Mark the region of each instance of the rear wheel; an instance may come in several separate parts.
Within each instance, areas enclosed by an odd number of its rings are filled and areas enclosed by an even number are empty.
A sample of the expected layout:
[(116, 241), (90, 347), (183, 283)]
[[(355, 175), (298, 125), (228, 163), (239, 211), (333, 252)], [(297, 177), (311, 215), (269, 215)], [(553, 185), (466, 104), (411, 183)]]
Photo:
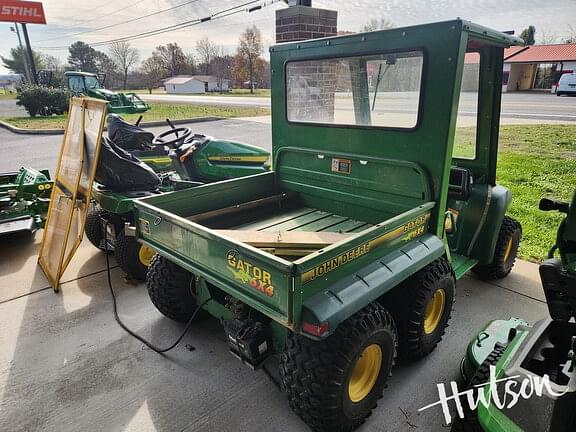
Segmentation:
[(450, 265), (444, 257), (434, 261), (412, 276), (399, 286), (394, 289), (390, 297), (384, 300), (390, 306), (397, 326), (399, 339), (399, 356), (406, 361), (421, 358), (432, 352), (442, 338), (451, 316), (455, 292), (455, 279)]
[(91, 243), (96, 247), (103, 250), (105, 249), (104, 240), (104, 231), (103, 226), (102, 219), (109, 220), (109, 213), (102, 209), (97, 207), (92, 207), (88, 213), (86, 219), (84, 230), (86, 236)]
[(145, 280), (149, 266), (155, 253), (154, 250), (138, 242), (135, 237), (126, 235), (124, 231), (120, 231), (116, 236), (115, 251), (115, 257), (121, 269), (128, 274), (131, 278), (139, 280)]
[[(147, 291), (154, 306), (165, 316), (176, 321), (183, 322), (187, 322), (195, 311), (197, 306), (194, 290), (195, 286), (194, 275), (163, 257), (157, 254), (153, 258), (149, 268), (146, 280)], [(195, 321), (201, 319), (203, 315), (201, 312), (196, 315)]]
[(481, 278), (487, 280), (499, 279), (508, 275), (511, 271), (514, 265), (522, 235), (522, 228), (520, 223), (511, 217), (505, 216), (501, 226), (492, 262), (488, 264), (474, 266), (473, 271)]
[(286, 351), (281, 356), (280, 370), (282, 389), (286, 394), (292, 409), (315, 431), (351, 431), (364, 422), (376, 406), (393, 367), (396, 350), (397, 337), (393, 319), (386, 309), (378, 303), (372, 303), (339, 325), (334, 334), (321, 341), (314, 341), (297, 334), (289, 334)]

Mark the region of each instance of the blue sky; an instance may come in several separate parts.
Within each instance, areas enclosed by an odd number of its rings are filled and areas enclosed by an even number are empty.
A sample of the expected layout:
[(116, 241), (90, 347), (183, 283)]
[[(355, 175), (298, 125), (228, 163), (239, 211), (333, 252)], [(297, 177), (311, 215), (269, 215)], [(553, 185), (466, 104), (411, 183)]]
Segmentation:
[[(397, 26), (411, 25), (461, 17), (498, 30), (520, 30), (531, 24), (537, 27), (537, 40), (543, 36), (563, 39), (576, 30), (576, 0), (363, 0), (337, 1), (313, 0), (313, 6), (339, 11), (338, 30), (358, 31), (370, 18), (386, 18)], [(243, 3), (247, 0), (196, 0), (185, 6), (148, 18), (98, 31), (92, 30), (185, 3), (188, 0), (75, 0), (45, 0), (44, 5), (48, 25), (28, 25), (32, 44), (35, 49), (55, 56), (65, 62), (67, 54), (66, 46), (77, 40), (92, 43), (135, 34), (206, 16), (221, 10)], [(266, 46), (274, 43), (274, 15), (276, 9), (286, 7), (283, 2), (277, 2), (253, 13), (243, 13), (192, 27), (130, 42), (141, 51), (141, 58), (147, 57), (156, 45), (177, 42), (187, 52), (193, 52), (197, 40), (207, 36), (230, 53), (234, 53), (238, 37), (247, 25), (255, 24), (261, 29)], [(17, 45), (16, 35), (10, 31), (8, 23), (0, 23), (0, 55), (6, 55), (10, 48)], [(98, 47), (105, 52), (108, 47)], [(7, 72), (0, 67), (1, 74)]]

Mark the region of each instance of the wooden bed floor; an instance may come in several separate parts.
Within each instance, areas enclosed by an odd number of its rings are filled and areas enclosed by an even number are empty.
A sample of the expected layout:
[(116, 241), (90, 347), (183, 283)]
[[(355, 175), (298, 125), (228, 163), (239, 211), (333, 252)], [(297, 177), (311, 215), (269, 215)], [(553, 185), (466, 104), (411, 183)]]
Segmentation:
[(232, 229), (241, 230), (274, 231), (297, 231), (318, 232), (322, 231), (346, 233), (354, 233), (362, 231), (372, 226), (372, 225), (365, 222), (359, 221), (334, 214), (307, 207), (301, 207), (295, 209), (280, 211), (275, 214), (266, 216), (259, 220), (236, 226)]

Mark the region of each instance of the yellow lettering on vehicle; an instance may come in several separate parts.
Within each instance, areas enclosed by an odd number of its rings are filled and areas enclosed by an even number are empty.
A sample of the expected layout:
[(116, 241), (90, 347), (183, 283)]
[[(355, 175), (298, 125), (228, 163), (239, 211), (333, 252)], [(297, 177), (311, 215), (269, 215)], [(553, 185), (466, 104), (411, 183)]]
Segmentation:
[(227, 254), (227, 267), (234, 277), (234, 279), (244, 284), (246, 284), (269, 297), (274, 296), (274, 287), (272, 283), (272, 274), (249, 262), (241, 259), (232, 254)]
[(367, 254), (372, 250), (385, 243), (398, 239), (405, 241), (409, 241), (422, 235), (426, 232), (427, 224), (430, 218), (430, 213), (425, 214), (393, 230), (379, 236), (341, 254), (336, 257), (317, 266), (302, 274), (302, 283), (304, 284), (314, 280), (346, 264)]

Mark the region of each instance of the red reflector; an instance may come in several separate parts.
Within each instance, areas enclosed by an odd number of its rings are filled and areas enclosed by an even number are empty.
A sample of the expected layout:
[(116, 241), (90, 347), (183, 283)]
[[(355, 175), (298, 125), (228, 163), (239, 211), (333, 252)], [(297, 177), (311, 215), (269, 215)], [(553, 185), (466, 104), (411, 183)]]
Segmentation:
[(329, 332), (329, 325), (327, 321), (319, 325), (312, 324), (310, 323), (304, 322), (302, 327), (303, 331), (314, 336), (320, 337)]

